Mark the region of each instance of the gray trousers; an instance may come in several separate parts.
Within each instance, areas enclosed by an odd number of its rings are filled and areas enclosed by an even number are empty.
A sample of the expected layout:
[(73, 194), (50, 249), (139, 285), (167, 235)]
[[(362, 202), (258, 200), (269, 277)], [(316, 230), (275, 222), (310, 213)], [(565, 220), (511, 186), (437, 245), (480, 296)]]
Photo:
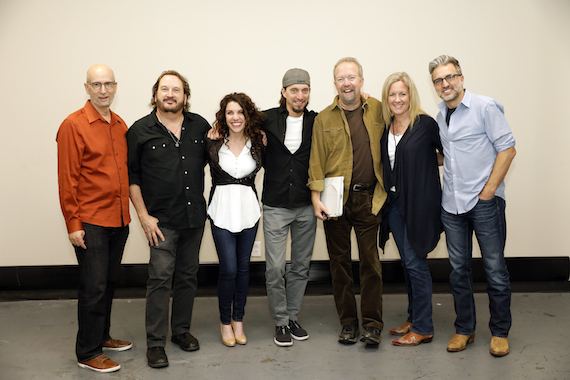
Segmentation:
[[(266, 271), (265, 272), (267, 293), (270, 312), (274, 320), (276, 326), (283, 326), (288, 325), (289, 321), (296, 321), (302, 302), (309, 276), (310, 261), (312, 256), (316, 230), (316, 220), (312, 205), (291, 209), (271, 207), (263, 205), (263, 226), (265, 242)], [(291, 233), (291, 268), (286, 272), (286, 248), (289, 229)]]
[(171, 322), (172, 335), (179, 335), (189, 331), (192, 317), (193, 304), (197, 286), (197, 274), (199, 266), (199, 252), (204, 229), (204, 226), (197, 228), (173, 230), (162, 227), (161, 230), (165, 238), (164, 242), (159, 240), (159, 246), (150, 246), (149, 278), (147, 282), (146, 301), (146, 322), (147, 344), (148, 348), (159, 346), (164, 347), (168, 332), (171, 289), (173, 288)]

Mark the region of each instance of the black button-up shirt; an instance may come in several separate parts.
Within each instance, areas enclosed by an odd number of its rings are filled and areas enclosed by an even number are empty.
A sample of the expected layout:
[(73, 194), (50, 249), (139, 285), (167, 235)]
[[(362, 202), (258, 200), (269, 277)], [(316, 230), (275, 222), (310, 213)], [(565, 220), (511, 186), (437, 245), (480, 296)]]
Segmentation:
[(171, 229), (195, 228), (204, 225), (206, 217), (206, 203), (203, 195), (204, 191), (204, 174), (205, 160), (204, 137), (210, 126), (205, 119), (194, 113), (185, 112), (181, 133), (180, 145), (176, 147), (174, 140), (165, 127), (158, 120), (155, 109), (150, 114), (134, 123), (127, 133), (129, 178), (130, 184), (136, 184), (140, 186), (143, 198), (149, 214), (159, 219), (159, 225)]
[(298, 150), (293, 155), (284, 144), (286, 131), (286, 120), (289, 114), (285, 107), (279, 107), (264, 111), (265, 118), (261, 129), (266, 132), (268, 142), (265, 152), (264, 168), (265, 168), (262, 202), (266, 205), (273, 207), (294, 208), (311, 205), (311, 190), (307, 187), (308, 177), (309, 156), (311, 147), (313, 125), (317, 112), (304, 110), (303, 118), (302, 142)]

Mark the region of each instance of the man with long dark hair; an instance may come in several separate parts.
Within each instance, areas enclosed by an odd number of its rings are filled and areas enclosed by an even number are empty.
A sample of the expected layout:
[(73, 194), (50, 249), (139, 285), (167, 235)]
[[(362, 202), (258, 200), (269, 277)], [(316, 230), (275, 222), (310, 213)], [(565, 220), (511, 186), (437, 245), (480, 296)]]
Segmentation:
[(148, 366), (155, 368), (167, 367), (169, 363), (164, 348), (168, 332), (170, 295), (173, 288), (172, 314), (171, 319), (172, 341), (186, 351), (199, 350), (199, 342), (190, 332), (193, 305), (197, 284), (197, 275), (199, 264), (199, 253), (206, 216), (206, 204), (203, 196), (205, 159), (204, 150), (204, 135), (210, 127), (205, 119), (189, 111), (190, 88), (185, 78), (175, 71), (164, 71), (153, 86), (151, 106), (156, 107), (150, 114), (134, 123), (127, 133), (130, 196), (150, 246), (149, 278), (147, 282), (146, 309), (147, 354)]
[[(313, 212), (310, 189), (306, 186), (308, 178), (309, 157), (313, 124), (317, 112), (307, 110), (310, 93), (310, 78), (308, 72), (302, 69), (294, 68), (285, 73), (282, 83), (280, 107), (265, 110), (265, 119), (262, 128), (267, 137), (267, 145), (265, 155), (265, 170), (262, 200), (263, 204), (263, 226), (265, 242), (266, 271), (265, 275), (269, 307), (276, 327), (274, 342), (279, 346), (291, 346), (294, 339), (299, 341), (309, 339), (309, 333), (299, 325), (297, 319), (309, 277), (309, 268), (313, 250), (316, 228), (316, 219)], [(290, 267), (286, 271), (286, 248), (289, 231), (291, 235), (291, 258)]]

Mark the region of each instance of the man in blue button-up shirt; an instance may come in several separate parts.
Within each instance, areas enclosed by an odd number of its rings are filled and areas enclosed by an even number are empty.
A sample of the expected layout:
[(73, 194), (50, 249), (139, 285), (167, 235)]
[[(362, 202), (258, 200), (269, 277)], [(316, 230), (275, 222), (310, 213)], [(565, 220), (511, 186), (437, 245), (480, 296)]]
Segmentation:
[(458, 61), (452, 57), (443, 55), (430, 62), (429, 69), (436, 92), (443, 99), (437, 117), (444, 156), (444, 181), (442, 199), (442, 222), (444, 226), (452, 271), (450, 281), (457, 317), (455, 323), (456, 333), (447, 346), (447, 351), (454, 352), (465, 350), (467, 343), (473, 342), (476, 322), (471, 264), (473, 231), (477, 237), (487, 278), (490, 303), (490, 328), (493, 337), (490, 346), (490, 353), (495, 356), (503, 356), (509, 354), (508, 335), (511, 324), (510, 301), (511, 297), (510, 280), (504, 257), (504, 249), (506, 238), (505, 207), (505, 186), (503, 180), (515, 155), (515, 141), (504, 115), (503, 105), (490, 98), (473, 94), (463, 88), (464, 78)]

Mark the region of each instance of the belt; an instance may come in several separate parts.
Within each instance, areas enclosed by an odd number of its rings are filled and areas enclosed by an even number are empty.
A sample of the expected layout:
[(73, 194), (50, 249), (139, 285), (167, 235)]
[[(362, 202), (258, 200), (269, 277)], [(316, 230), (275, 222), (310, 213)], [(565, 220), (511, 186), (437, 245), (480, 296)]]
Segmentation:
[(375, 183), (367, 183), (369, 184), (363, 183), (352, 184), (351, 189), (352, 191), (357, 192), (368, 190), (374, 187), (375, 185)]

